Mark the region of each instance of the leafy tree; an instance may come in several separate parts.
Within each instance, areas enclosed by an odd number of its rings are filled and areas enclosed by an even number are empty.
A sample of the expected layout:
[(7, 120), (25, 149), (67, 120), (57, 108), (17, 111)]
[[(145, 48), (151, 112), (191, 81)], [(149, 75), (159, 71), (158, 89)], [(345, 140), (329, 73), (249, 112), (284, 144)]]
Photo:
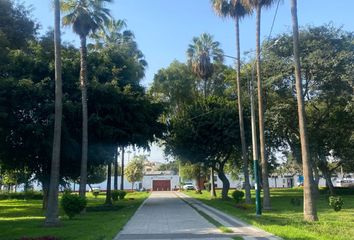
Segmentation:
[(215, 97), (209, 97), (209, 98), (197, 101), (191, 105), (185, 106), (181, 112), (177, 114), (169, 121), (168, 128), (168, 133), (165, 137), (166, 150), (167, 154), (175, 156), (183, 162), (200, 163), (207, 167), (211, 167), (218, 172), (219, 177), (223, 183), (222, 198), (228, 198), (227, 194), (229, 189), (229, 182), (224, 173), (224, 168), (227, 162), (231, 160), (231, 156), (235, 155), (239, 156), (241, 152), (239, 148), (240, 144), (239, 126), (235, 119), (236, 109), (231, 107), (231, 103), (224, 99)]
[[(301, 56), (301, 77), (303, 82), (302, 91), (304, 95), (304, 105), (306, 113), (309, 148), (311, 158), (310, 162), (314, 167), (314, 172), (318, 167), (331, 185), (330, 175), (342, 165), (350, 166), (352, 162), (346, 153), (351, 152), (353, 142), (351, 138), (353, 127), (352, 121), (353, 117), (352, 99), (353, 93), (351, 73), (351, 64), (353, 60), (352, 34), (345, 32), (330, 25), (316, 27), (309, 27), (300, 31), (299, 49)], [(268, 107), (266, 115), (266, 121), (269, 137), (272, 141), (269, 145), (281, 149), (288, 149), (300, 165), (302, 161), (300, 142), (300, 135), (297, 123), (298, 118), (294, 71), (293, 70), (292, 35), (284, 34), (276, 37), (278, 44), (268, 49), (264, 59), (264, 75), (267, 79), (267, 101)], [(265, 42), (266, 46), (273, 45), (275, 40)]]
[(79, 35), (81, 47), (80, 48), (80, 84), (82, 95), (82, 159), (80, 181), (80, 196), (84, 197), (86, 192), (87, 172), (88, 137), (88, 129), (87, 88), (87, 48), (86, 44), (87, 36), (92, 32), (94, 32), (98, 29), (108, 24), (110, 16), (109, 10), (103, 6), (107, 2), (111, 2), (111, 0), (82, 0), (78, 1), (72, 0), (67, 0), (62, 3), (62, 11), (66, 14), (63, 19), (63, 25), (72, 25), (74, 32)]
[(144, 162), (146, 159), (146, 157), (144, 156), (136, 156), (129, 162), (125, 170), (125, 174), (127, 178), (128, 181), (132, 183), (132, 190), (133, 192), (134, 183), (138, 181), (141, 181), (143, 177)]
[(241, 100), (241, 71), (240, 50), (239, 27), (239, 21), (248, 14), (250, 13), (250, 9), (246, 7), (242, 4), (241, 0), (211, 0), (215, 12), (222, 17), (230, 17), (235, 20), (236, 42), (236, 79), (237, 89), (239, 118), (242, 149), (243, 167), (243, 171), (245, 179), (245, 189), (246, 195), (245, 199), (246, 203), (251, 203), (251, 195), (249, 179), (248, 159), (247, 154), (247, 149), (244, 130), (243, 113), (243, 108)]

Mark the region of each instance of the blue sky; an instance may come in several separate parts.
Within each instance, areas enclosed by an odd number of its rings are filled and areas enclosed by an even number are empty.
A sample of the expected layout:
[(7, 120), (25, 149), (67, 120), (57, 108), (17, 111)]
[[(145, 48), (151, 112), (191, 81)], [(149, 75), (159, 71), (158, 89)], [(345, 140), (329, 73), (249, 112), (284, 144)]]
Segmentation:
[[(108, 5), (114, 18), (127, 20), (128, 28), (135, 33), (136, 39), (149, 64), (143, 84), (148, 87), (151, 83), (154, 75), (160, 68), (166, 67), (175, 59), (182, 61), (186, 60), (186, 50), (193, 37), (205, 32), (214, 35), (214, 39), (220, 42), (225, 54), (235, 56), (235, 43), (234, 22), (229, 19), (222, 19), (214, 14), (209, 0), (115, 0), (113, 4)], [(325, 0), (298, 0), (298, 17), (300, 26), (313, 25), (317, 26), (322, 24), (331, 22), (336, 26), (343, 26), (344, 30), (354, 31), (354, 26), (353, 12), (354, 6), (354, 0), (339, 0), (335, 1)], [(51, 1), (35, 0), (24, 0), (25, 4), (33, 6), (33, 15), (42, 26), (42, 32), (53, 25), (53, 13)], [(245, 18), (241, 23), (241, 52), (254, 49), (255, 41), (255, 16)], [(289, 0), (285, 0), (280, 4), (272, 36), (291, 30), (291, 21)], [(262, 18), (261, 35), (262, 39), (268, 37), (276, 6), (262, 11)], [(78, 45), (78, 37), (73, 34), (70, 28), (64, 28), (63, 40)], [(163, 159), (160, 150), (154, 147), (150, 157), (160, 161)], [(227, 60), (227, 64), (233, 64), (232, 60)]]

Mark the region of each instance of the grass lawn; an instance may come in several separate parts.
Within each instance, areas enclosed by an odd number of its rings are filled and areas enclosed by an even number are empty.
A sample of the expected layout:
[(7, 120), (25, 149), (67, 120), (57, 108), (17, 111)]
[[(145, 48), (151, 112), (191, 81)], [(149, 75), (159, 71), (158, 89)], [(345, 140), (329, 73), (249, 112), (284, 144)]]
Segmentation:
[[(318, 204), (318, 211), (319, 221), (314, 223), (303, 222), (303, 212), (302, 201), (300, 206), (293, 206), (291, 203), (291, 198), (302, 198), (302, 189), (271, 189), (271, 197), (272, 210), (263, 212), (262, 217), (256, 217), (254, 208), (252, 209), (243, 210), (236, 208), (234, 200), (210, 199), (210, 193), (205, 191), (201, 194), (197, 194), (193, 191), (184, 192), (189, 195), (207, 204), (227, 213), (235, 216), (249, 223), (285, 239), (308, 240), (345, 240), (354, 239), (354, 195), (348, 196), (342, 196), (344, 201), (344, 206), (340, 212), (336, 212), (328, 206), (328, 196), (321, 195)], [(220, 191), (217, 191), (218, 196), (221, 195)], [(254, 196), (254, 191), (251, 195)]]
[(71, 220), (70, 220), (60, 211), (62, 227), (48, 228), (43, 227), (44, 219), (44, 213), (41, 208), (42, 201), (38, 200), (0, 200), (0, 240), (8, 240), (19, 239), (24, 236), (32, 237), (37, 236), (54, 236), (64, 240), (110, 240), (118, 233), (144, 200), (148, 197), (148, 193), (141, 192), (135, 193), (127, 193), (125, 200), (120, 200), (114, 204), (114, 210), (108, 211), (98, 207), (104, 203), (105, 195), (100, 195), (95, 199), (89, 192), (88, 197), (88, 209), (86, 213)]

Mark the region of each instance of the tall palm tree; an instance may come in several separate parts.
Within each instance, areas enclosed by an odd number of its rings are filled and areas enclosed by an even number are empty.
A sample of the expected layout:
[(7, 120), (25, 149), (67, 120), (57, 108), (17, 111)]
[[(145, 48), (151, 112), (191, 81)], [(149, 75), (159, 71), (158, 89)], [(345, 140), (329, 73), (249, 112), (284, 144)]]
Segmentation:
[(212, 35), (206, 33), (202, 33), (200, 37), (194, 37), (191, 44), (189, 46), (187, 52), (188, 62), (192, 67), (193, 71), (198, 77), (202, 79), (204, 83), (203, 91), (205, 97), (207, 96), (209, 91), (208, 86), (208, 79), (212, 76), (213, 72), (213, 64), (219, 62), (223, 62), (223, 58), (224, 54), (222, 50), (218, 41), (214, 41)]
[(53, 147), (51, 168), (50, 181), (47, 210), (46, 214), (45, 225), (50, 226), (56, 225), (59, 223), (58, 212), (58, 198), (59, 182), (60, 160), (61, 138), (62, 111), (62, 74), (61, 51), (61, 43), (60, 20), (60, 5), (59, 0), (55, 0), (54, 3), (55, 24), (54, 25), (54, 37), (55, 59), (55, 115), (54, 132)]
[[(218, 41), (213, 41), (213, 36), (204, 32), (200, 37), (194, 37), (192, 41), (193, 43), (189, 45), (187, 52), (188, 61), (191, 66), (193, 71), (197, 76), (203, 80), (204, 84), (203, 90), (205, 99), (209, 93), (208, 80), (212, 75), (214, 71), (213, 64), (223, 62), (224, 54), (222, 50)], [(214, 182), (214, 169), (212, 166), (210, 170), (211, 194), (212, 197), (216, 197), (215, 187)]]
[(250, 9), (246, 7), (242, 4), (241, 0), (211, 0), (214, 10), (219, 16), (224, 17), (230, 17), (235, 20), (236, 42), (236, 81), (237, 87), (238, 105), (239, 117), (240, 133), (242, 149), (243, 169), (245, 181), (245, 190), (246, 194), (245, 199), (246, 203), (251, 203), (251, 190), (249, 179), (248, 159), (247, 154), (247, 149), (246, 145), (244, 128), (243, 113), (243, 108), (241, 100), (241, 93), (240, 72), (241, 68), (240, 57), (240, 49), (239, 26), (239, 20), (248, 14), (250, 14)]
[(304, 219), (308, 221), (318, 221), (316, 206), (312, 185), (313, 176), (309, 153), (309, 148), (306, 127), (306, 116), (305, 111), (304, 100), (302, 90), (301, 74), (301, 70), (299, 52), (299, 34), (298, 30), (297, 7), (297, 0), (291, 0), (291, 8), (293, 31), (293, 39), (294, 57), (295, 73), (296, 87), (298, 107), (299, 127), (300, 132), (301, 148), (303, 169), (304, 179)]
[(243, 5), (247, 7), (256, 11), (256, 59), (257, 81), (258, 102), (259, 120), (259, 133), (260, 149), (262, 174), (263, 200), (263, 209), (271, 209), (268, 175), (268, 162), (266, 158), (265, 148), (264, 125), (264, 114), (262, 86), (261, 75), (261, 69), (260, 56), (261, 52), (260, 45), (260, 33), (261, 11), (262, 8), (269, 7), (277, 1), (275, 0), (242, 0)]
[(85, 196), (86, 192), (87, 174), (87, 165), (88, 143), (88, 129), (87, 88), (87, 50), (86, 41), (89, 34), (109, 24), (110, 18), (109, 9), (105, 8), (104, 6), (106, 2), (110, 2), (113, 0), (67, 0), (62, 3), (62, 11), (67, 14), (63, 19), (63, 25), (72, 25), (73, 31), (79, 35), (81, 47), (80, 48), (80, 84), (82, 95), (82, 116), (83, 114), (82, 123), (82, 155), (80, 177), (80, 185), (79, 192), (80, 196)]

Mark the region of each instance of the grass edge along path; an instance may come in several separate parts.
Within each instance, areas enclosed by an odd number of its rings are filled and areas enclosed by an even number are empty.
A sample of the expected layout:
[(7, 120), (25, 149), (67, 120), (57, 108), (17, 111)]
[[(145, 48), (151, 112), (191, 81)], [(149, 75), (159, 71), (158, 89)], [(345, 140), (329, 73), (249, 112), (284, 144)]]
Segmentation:
[(143, 192), (127, 193), (126, 199), (117, 201), (114, 205), (112, 209), (103, 206), (105, 195), (99, 195), (97, 199), (88, 194), (88, 205), (87, 212), (70, 220), (60, 210), (61, 226), (54, 228), (47, 228), (43, 227), (44, 219), (44, 211), (41, 210), (41, 200), (0, 200), (0, 240), (17, 240), (23, 237), (28, 237), (51, 236), (59, 238), (61, 240), (109, 240), (113, 239), (129, 220), (149, 195), (149, 193)]
[[(341, 212), (336, 212), (328, 206), (328, 196), (322, 194), (318, 202), (318, 209), (320, 221), (312, 223), (303, 221), (302, 208), (302, 189), (271, 189), (273, 210), (269, 211), (265, 211), (261, 217), (256, 217), (254, 207), (244, 210), (237, 208), (234, 200), (223, 200), (219, 198), (211, 199), (209, 192), (203, 192), (203, 194), (195, 194), (194, 191), (188, 191), (184, 193), (208, 205), (226, 213), (236, 217), (248, 223), (284, 239), (309, 240), (345, 240), (354, 239), (354, 229), (352, 225), (354, 221), (354, 195), (346, 196), (342, 196), (344, 200), (344, 206)], [(301, 204), (298, 206), (291, 205), (291, 198), (301, 199)], [(217, 196), (221, 196), (220, 191)], [(252, 196), (255, 196), (253, 191)], [(232, 191), (231, 189), (230, 196)]]

